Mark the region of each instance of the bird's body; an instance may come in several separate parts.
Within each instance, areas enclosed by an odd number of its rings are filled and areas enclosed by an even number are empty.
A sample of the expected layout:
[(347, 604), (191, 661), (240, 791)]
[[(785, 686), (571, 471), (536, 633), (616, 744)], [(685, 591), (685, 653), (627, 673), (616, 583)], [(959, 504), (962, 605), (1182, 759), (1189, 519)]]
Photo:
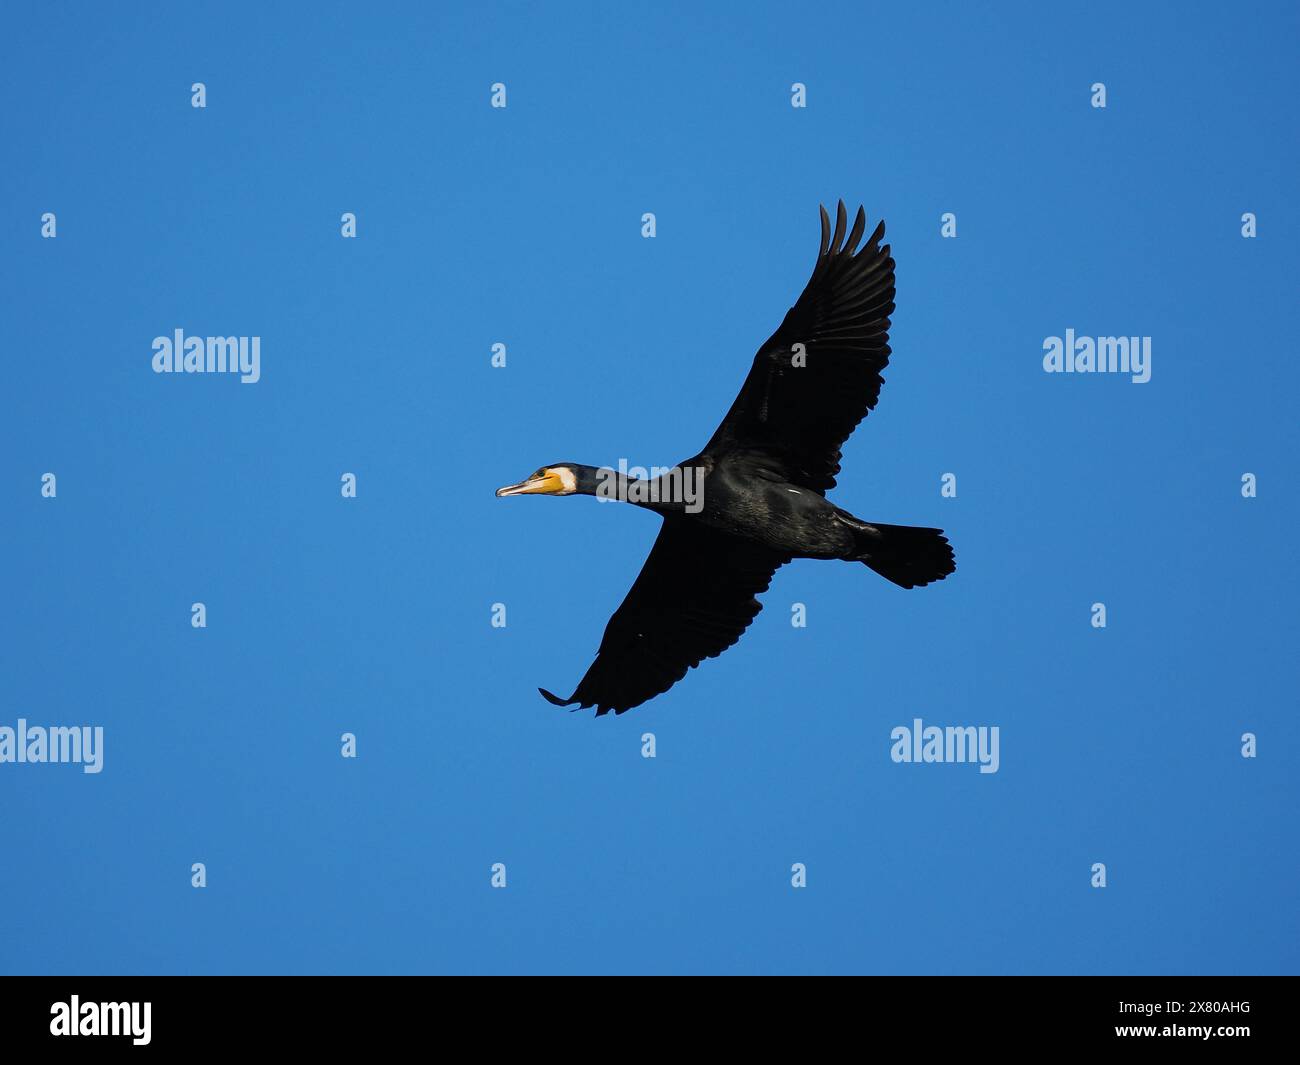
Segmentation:
[(843, 558), (853, 548), (853, 538), (838, 509), (819, 493), (786, 481), (780, 471), (755, 456), (731, 453), (719, 456), (703, 479), (701, 520), (720, 531), (762, 544), (791, 558)]
[(497, 494), (588, 494), (622, 499), (661, 513), (665, 522), (642, 572), (607, 627), (595, 660), (569, 701), (541, 691), (555, 705), (596, 706), (598, 714), (625, 711), (666, 690), (703, 659), (716, 656), (736, 642), (762, 607), (757, 600), (780, 565), (797, 558), (861, 562), (901, 587), (910, 588), (942, 579), (955, 569), (951, 548), (939, 529), (879, 524), (860, 519), (825, 498), (840, 468), (840, 448), (860, 420), (875, 406), (890, 352), (888, 334), (894, 294), (894, 264), (880, 226), (859, 251), (866, 218), (860, 207), (847, 240), (845, 206), (840, 202), (834, 237), (823, 209), (821, 251), (807, 288), (775, 334), (760, 349), (738, 397), (703, 451), (651, 482), (633, 481), (620, 474), (570, 462), (543, 467), (525, 481), (499, 490)]

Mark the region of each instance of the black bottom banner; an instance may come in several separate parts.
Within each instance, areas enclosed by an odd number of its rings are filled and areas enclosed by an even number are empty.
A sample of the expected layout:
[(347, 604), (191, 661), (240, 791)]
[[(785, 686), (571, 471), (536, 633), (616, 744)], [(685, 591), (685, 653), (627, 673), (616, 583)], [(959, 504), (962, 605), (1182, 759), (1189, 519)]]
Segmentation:
[(1052, 1052), (1129, 1044), (1140, 1053), (1210, 1048), (1216, 1053), (1238, 1055), (1255, 1050), (1285, 1051), (1295, 1042), (1294, 977), (844, 977), (836, 988), (817, 978), (749, 980), (724, 989), (707, 976), (680, 982), (629, 977), (534, 979), (360, 976), (310, 977), (90, 977), (2, 977), (0, 1015), (7, 1061), (35, 1060), (11, 1052), (78, 1051), (96, 1053), (111, 1048), (133, 1053), (261, 1049), (398, 1051), (416, 1043), (488, 1050), (519, 1040), (535, 1052), (545, 1043), (557, 1051), (570, 1039), (585, 1048), (608, 1032), (621, 1045), (737, 1048), (753, 1040), (770, 1052), (777, 1044), (823, 1048), (828, 1039), (852, 1039), (854, 1047), (1021, 1048)]

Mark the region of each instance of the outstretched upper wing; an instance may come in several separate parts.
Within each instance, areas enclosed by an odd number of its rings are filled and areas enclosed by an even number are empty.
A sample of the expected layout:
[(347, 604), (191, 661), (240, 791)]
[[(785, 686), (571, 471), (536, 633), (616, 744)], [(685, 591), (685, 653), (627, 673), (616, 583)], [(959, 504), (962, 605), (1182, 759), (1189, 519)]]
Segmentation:
[(541, 693), (555, 705), (597, 706), (597, 714), (626, 711), (667, 690), (703, 659), (717, 656), (736, 642), (762, 608), (755, 596), (766, 590), (776, 569), (790, 559), (759, 544), (736, 538), (684, 517), (669, 514), (635, 584), (608, 623), (595, 660), (569, 700), (562, 700), (541, 688)]
[(890, 351), (888, 333), (895, 295), (894, 265), (889, 246), (879, 244), (884, 234), (883, 220), (859, 251), (854, 252), (865, 230), (866, 218), (861, 206), (846, 240), (847, 217), (843, 201), (839, 202), (833, 238), (826, 210), (821, 208), (821, 245), (817, 262), (805, 290), (773, 336), (759, 350), (742, 389), (704, 452), (734, 447), (762, 452), (778, 465), (789, 480), (822, 493), (833, 486), (840, 467), (840, 448), (859, 422), (876, 405)]

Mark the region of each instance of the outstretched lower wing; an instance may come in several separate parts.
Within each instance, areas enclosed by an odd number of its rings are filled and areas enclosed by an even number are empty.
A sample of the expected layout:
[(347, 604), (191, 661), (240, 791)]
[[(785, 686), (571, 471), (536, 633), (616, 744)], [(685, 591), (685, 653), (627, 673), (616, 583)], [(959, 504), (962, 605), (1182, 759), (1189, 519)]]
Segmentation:
[(895, 295), (894, 264), (888, 245), (879, 245), (885, 233), (883, 220), (860, 250), (856, 248), (866, 228), (866, 217), (861, 206), (846, 240), (847, 217), (843, 201), (839, 203), (833, 237), (825, 208), (821, 208), (821, 246), (815, 267), (807, 286), (778, 329), (761, 348), (735, 402), (704, 451), (744, 449), (763, 453), (792, 482), (822, 493), (834, 486), (843, 443), (877, 402), (890, 352), (888, 333)]
[(556, 706), (597, 707), (597, 715), (624, 712), (667, 690), (702, 660), (716, 656), (735, 644), (762, 607), (755, 597), (767, 589), (776, 570), (789, 559), (760, 545), (710, 528), (688, 518), (669, 515), (635, 583), (607, 626), (596, 658), (572, 696), (564, 701), (542, 688), (540, 693)]

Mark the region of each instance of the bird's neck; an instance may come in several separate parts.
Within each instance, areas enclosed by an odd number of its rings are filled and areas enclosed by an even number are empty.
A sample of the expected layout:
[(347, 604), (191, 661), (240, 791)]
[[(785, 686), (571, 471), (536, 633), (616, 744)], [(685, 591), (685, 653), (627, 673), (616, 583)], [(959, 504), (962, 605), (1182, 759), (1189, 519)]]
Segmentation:
[(702, 500), (702, 472), (695, 468), (675, 467), (655, 478), (632, 478), (621, 471), (608, 468), (597, 469), (588, 467), (589, 475), (580, 476), (578, 482), (579, 493), (628, 503), (663, 514), (672, 513), (698, 513)]

